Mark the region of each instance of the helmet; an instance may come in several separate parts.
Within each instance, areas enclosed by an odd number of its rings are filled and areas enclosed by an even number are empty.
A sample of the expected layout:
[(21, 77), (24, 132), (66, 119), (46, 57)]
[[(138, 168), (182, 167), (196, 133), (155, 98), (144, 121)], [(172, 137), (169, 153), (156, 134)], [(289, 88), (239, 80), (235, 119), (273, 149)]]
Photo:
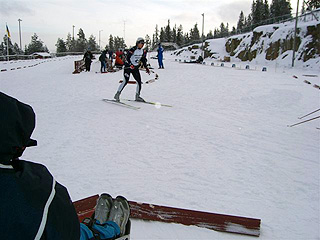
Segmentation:
[(138, 37), (136, 41), (136, 45), (140, 43), (144, 43), (144, 39), (142, 37)]

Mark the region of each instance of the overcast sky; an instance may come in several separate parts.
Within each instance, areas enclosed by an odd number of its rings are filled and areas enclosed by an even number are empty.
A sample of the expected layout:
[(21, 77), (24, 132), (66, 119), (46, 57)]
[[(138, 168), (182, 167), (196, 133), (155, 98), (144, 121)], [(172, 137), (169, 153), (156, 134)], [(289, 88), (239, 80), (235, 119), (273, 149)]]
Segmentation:
[[(18, 18), (22, 19), (21, 25), (22, 37), (22, 46), (30, 43), (32, 33), (36, 33), (52, 53), (56, 50), (55, 44), (59, 37), (65, 40), (68, 33), (72, 34), (73, 24), (75, 27), (75, 37), (81, 27), (84, 30), (87, 40), (92, 33), (96, 38), (96, 40), (99, 45), (99, 30), (100, 32), (100, 40), (103, 47), (107, 44), (109, 35), (124, 37), (127, 45), (134, 45), (135, 41), (137, 37), (145, 37), (147, 33), (151, 38), (155, 31), (156, 23), (159, 28), (166, 26), (169, 18), (171, 28), (176, 24), (178, 27), (181, 23), (184, 32), (188, 32), (197, 23), (201, 34), (202, 24), (202, 18), (201, 14), (204, 13), (205, 18), (204, 29), (205, 34), (214, 29), (219, 27), (222, 22), (229, 23), (230, 29), (237, 24), (241, 10), (247, 16), (250, 12), (252, 0), (130, 0), (61, 0), (0, 0), (0, 32), (1, 42), (6, 32), (5, 27), (6, 21), (12, 36), (12, 41), (19, 45), (19, 29)], [(296, 8), (296, 0), (290, 2), (294, 12)]]

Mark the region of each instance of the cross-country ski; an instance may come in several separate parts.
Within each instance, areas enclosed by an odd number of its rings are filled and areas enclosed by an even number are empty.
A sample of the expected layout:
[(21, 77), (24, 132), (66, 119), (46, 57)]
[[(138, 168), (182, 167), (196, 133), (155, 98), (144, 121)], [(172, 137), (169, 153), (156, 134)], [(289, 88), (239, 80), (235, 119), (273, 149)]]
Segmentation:
[[(163, 107), (161, 106), (166, 107), (172, 107), (172, 105), (164, 104), (163, 104), (159, 102), (143, 101), (142, 101), (138, 103), (142, 103), (154, 105), (158, 107)], [(136, 100), (130, 99), (123, 99), (121, 100), (132, 102), (137, 102)]]
[(139, 110), (140, 108), (141, 107), (136, 107), (132, 105), (125, 103), (121, 101), (117, 101), (113, 99), (101, 99), (105, 102), (109, 103), (123, 107), (135, 110)]

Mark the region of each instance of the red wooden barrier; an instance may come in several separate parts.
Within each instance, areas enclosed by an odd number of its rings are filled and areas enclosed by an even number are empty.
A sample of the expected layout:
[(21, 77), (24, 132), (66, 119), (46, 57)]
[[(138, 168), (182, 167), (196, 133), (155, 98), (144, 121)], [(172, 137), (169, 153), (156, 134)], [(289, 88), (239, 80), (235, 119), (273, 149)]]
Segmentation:
[[(144, 203), (138, 203), (133, 201), (129, 201), (131, 213), (130, 218), (135, 218), (144, 220), (157, 221), (172, 223), (178, 223), (186, 225), (192, 225), (218, 231), (241, 234), (258, 237), (260, 234), (260, 225), (261, 221), (260, 219), (248, 218), (244, 217), (227, 215), (205, 212), (189, 210)], [(86, 217), (90, 217), (93, 213), (98, 198), (98, 194), (75, 202), (74, 203), (80, 222)]]

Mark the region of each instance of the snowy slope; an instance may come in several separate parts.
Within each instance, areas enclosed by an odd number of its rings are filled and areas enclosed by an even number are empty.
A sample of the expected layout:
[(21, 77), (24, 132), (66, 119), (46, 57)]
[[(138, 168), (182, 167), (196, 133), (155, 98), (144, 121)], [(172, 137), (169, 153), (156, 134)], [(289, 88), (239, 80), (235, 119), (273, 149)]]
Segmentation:
[[(292, 63), (292, 47), (294, 35), (295, 21), (289, 21), (283, 23), (267, 25), (257, 27), (251, 32), (232, 36), (227, 38), (213, 39), (205, 41), (205, 50), (212, 55), (204, 60), (208, 63), (224, 61), (224, 57), (228, 57), (232, 63), (238, 63), (247, 58), (242, 56), (248, 54), (255, 57), (250, 61), (243, 61), (247, 64), (252, 64), (276, 67), (291, 67)], [(296, 52), (295, 59), (295, 67), (303, 69), (311, 69), (316, 71), (320, 71), (319, 39), (317, 40), (319, 33), (319, 28), (320, 20), (317, 20), (311, 14), (304, 17), (299, 17), (297, 36), (298, 39), (297, 44), (301, 40), (299, 47)], [(200, 49), (201, 44), (195, 44), (179, 49), (172, 53), (176, 60), (182, 62), (188, 62), (197, 59), (202, 53)], [(267, 57), (268, 53), (275, 55), (275, 52), (278, 52), (277, 58), (271, 60)], [(305, 54), (311, 54), (313, 57), (304, 62)], [(237, 46), (231, 51), (227, 52), (227, 48), (233, 48), (236, 42)], [(314, 14), (320, 19), (320, 12), (319, 10)], [(314, 47), (307, 46), (313, 42)], [(255, 56), (254, 51), (257, 51)]]
[[(67, 187), (73, 201), (98, 193), (107, 192), (114, 196), (121, 194), (132, 200), (183, 208), (258, 218), (262, 220), (260, 239), (319, 239), (319, 146), (320, 140), (319, 119), (290, 129), (287, 125), (300, 121), (298, 117), (319, 108), (319, 90), (311, 86), (320, 82), (319, 72), (305, 72), (293, 69), (268, 68), (268, 72), (236, 69), (227, 65), (223, 68), (207, 65), (185, 64), (176, 62), (167, 55), (164, 70), (154, 69), (161, 76), (157, 82), (143, 86), (142, 95), (145, 99), (173, 105), (173, 108), (158, 108), (140, 103), (131, 103), (142, 108), (137, 111), (116, 106), (103, 102), (102, 98), (112, 98), (122, 78), (122, 72), (103, 74), (96, 74), (100, 63), (94, 62), (92, 72), (72, 75), (74, 58), (61, 58), (57, 61), (44, 62), (34, 67), (0, 73), (0, 90), (32, 105), (37, 115), (37, 124), (33, 137), (38, 140), (38, 147), (28, 149), (24, 155), (25, 159), (45, 164), (59, 182)], [(133, 221), (131, 239), (251, 239), (251, 237), (222, 233), (200, 228), (171, 224)], [(122, 98), (134, 98), (135, 85), (129, 85), (123, 91)], [(151, 77), (142, 72), (143, 79), (147, 80)], [(317, 77), (307, 77), (303, 74), (317, 74)], [(151, 64), (156, 67), (156, 61), (151, 59)], [(304, 80), (311, 81), (311, 85), (305, 84)], [(5, 67), (0, 62), (0, 69)]]

